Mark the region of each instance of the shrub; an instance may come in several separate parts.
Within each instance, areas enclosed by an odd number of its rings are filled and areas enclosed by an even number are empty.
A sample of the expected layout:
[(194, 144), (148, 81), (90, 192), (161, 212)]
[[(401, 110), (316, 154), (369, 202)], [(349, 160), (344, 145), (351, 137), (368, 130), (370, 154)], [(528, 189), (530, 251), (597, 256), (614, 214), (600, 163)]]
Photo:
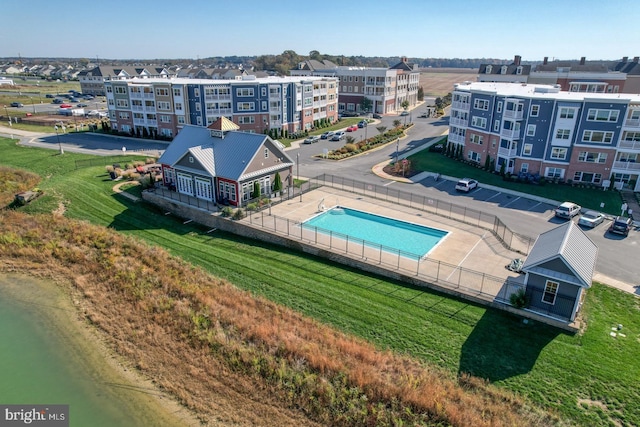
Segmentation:
[(239, 220), (245, 217), (244, 211), (243, 210), (239, 208), (234, 213), (232, 217), (235, 220)]
[(521, 288), (516, 292), (510, 295), (509, 299), (510, 299), (511, 306), (512, 305), (517, 308), (522, 308), (526, 307), (528, 303), (528, 299), (524, 288)]
[(256, 210), (258, 206), (257, 203), (253, 202), (248, 204), (247, 203), (246, 209), (249, 211), (254, 211)]
[(357, 151), (357, 146), (354, 144), (346, 144), (344, 147), (346, 151), (350, 153), (355, 151), (356, 149)]
[(228, 206), (226, 207), (224, 207), (221, 212), (222, 217), (228, 218), (226, 217), (231, 217), (233, 213), (233, 208), (232, 208)]

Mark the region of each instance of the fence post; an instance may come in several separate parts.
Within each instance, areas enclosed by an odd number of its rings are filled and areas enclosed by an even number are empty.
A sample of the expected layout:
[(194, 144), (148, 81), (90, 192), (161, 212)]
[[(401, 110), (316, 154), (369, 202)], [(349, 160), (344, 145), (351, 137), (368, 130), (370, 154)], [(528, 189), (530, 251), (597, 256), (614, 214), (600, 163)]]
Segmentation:
[(421, 259), (420, 256), (417, 260), (416, 276), (417, 275), (419, 275), (420, 261)]
[(482, 273), (481, 289), (480, 291), (481, 295), (483, 293), (483, 289), (485, 277), (485, 273)]

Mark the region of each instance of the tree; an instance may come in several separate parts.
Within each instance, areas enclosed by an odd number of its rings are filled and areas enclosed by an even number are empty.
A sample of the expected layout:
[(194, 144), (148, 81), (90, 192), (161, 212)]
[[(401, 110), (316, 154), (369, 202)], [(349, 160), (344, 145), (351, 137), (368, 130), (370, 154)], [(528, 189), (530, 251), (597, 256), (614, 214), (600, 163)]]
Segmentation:
[(346, 142), (346, 144), (353, 144), (355, 142), (355, 138), (352, 136), (347, 136), (345, 140)]
[(402, 123), (399, 119), (395, 119), (393, 122), (394, 127), (399, 127)]
[(503, 162), (500, 166), (500, 175), (504, 177), (505, 176), (506, 168), (505, 162)]
[(404, 110), (407, 110), (409, 106), (409, 104), (408, 100), (404, 99), (406, 100), (402, 101), (401, 106)]
[(435, 100), (435, 105), (438, 110), (440, 110), (444, 108), (444, 103), (442, 98), (438, 97)]
[(380, 126), (376, 127), (376, 128), (381, 135), (383, 135), (385, 132), (387, 128), (386, 126)]
[(276, 172), (275, 176), (274, 177), (273, 187), (273, 191), (277, 193), (281, 191), (282, 189), (282, 183), (281, 178), (279, 172)]
[(370, 99), (366, 97), (363, 97), (360, 103), (361, 110), (365, 112), (367, 112), (371, 111), (373, 105), (373, 101)]
[(418, 89), (417, 96), (418, 101), (423, 101), (424, 99), (424, 91), (423, 87), (419, 87)]
[(315, 50), (313, 50), (309, 52), (309, 58), (313, 60), (321, 61), (322, 60), (322, 56), (320, 55), (319, 51)]
[(259, 198), (261, 193), (260, 184), (258, 181), (255, 181), (254, 184), (253, 193), (252, 191), (251, 197), (254, 198)]
[(490, 170), (491, 158), (488, 154), (485, 159), (484, 169), (488, 171)]

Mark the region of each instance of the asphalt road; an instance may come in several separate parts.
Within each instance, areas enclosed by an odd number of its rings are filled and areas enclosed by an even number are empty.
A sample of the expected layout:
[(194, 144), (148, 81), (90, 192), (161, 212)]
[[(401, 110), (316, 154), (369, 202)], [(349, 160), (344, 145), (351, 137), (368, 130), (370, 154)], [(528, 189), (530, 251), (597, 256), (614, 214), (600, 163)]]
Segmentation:
[[(369, 151), (362, 155), (341, 161), (326, 160), (321, 157), (324, 150), (339, 148), (344, 144), (344, 140), (338, 142), (325, 140), (312, 144), (294, 144), (286, 153), (295, 160), (299, 154), (300, 164), (299, 168), (300, 176), (313, 177), (324, 173), (382, 185), (402, 186), (403, 191), (438, 199), (496, 215), (515, 232), (535, 238), (541, 233), (549, 230), (565, 221), (554, 218), (555, 204), (542, 203), (524, 195), (513, 195), (481, 187), (467, 194), (455, 192), (455, 180), (442, 179), (437, 182), (431, 177), (410, 184), (393, 181), (378, 176), (371, 171), (374, 165), (390, 160), (433, 142), (448, 129), (448, 118), (433, 119), (417, 117), (423, 110), (419, 107), (409, 116), (399, 116), (385, 117), (363, 129), (350, 133), (357, 140), (377, 134), (377, 126), (392, 127), (395, 119), (412, 121), (415, 125), (410, 129), (408, 137), (380, 149)], [(640, 265), (637, 261), (640, 250), (640, 230), (636, 228), (626, 237), (606, 233), (610, 220), (606, 221), (594, 229), (583, 229), (599, 248), (596, 271), (606, 276), (633, 286), (640, 285)], [(155, 155), (166, 148), (166, 143), (147, 141), (131, 138), (80, 133), (60, 135), (61, 144), (66, 151), (88, 152), (101, 155), (113, 155), (122, 154), (122, 147), (126, 147), (127, 152), (137, 151), (145, 155)], [(36, 138), (22, 138), (22, 143), (58, 150), (58, 137), (54, 134)]]

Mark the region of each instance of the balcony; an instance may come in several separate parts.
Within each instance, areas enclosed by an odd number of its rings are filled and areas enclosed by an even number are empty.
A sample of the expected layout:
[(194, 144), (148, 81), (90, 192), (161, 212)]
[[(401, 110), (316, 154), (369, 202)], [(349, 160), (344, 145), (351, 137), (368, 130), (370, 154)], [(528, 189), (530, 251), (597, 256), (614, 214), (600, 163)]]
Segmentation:
[(226, 94), (224, 95), (205, 95), (205, 101), (209, 101), (224, 100), (229, 101), (231, 100), (231, 96), (230, 94)]
[(453, 134), (450, 133), (448, 136), (448, 140), (451, 142), (458, 144), (464, 144), (465, 142), (465, 136), (461, 135)]
[(506, 138), (513, 140), (515, 140), (519, 139), (519, 137), (520, 129), (502, 129), (500, 132), (500, 136)]
[(468, 119), (466, 119), (455, 117), (450, 117), (450, 124), (453, 125), (468, 127)]
[(640, 150), (640, 141), (629, 141), (621, 140), (618, 147), (619, 148), (630, 150)]
[(613, 169), (617, 170), (632, 171), (636, 172), (640, 171), (640, 163), (636, 163), (635, 161), (614, 161), (613, 165)]
[(147, 119), (146, 122), (147, 125), (156, 126), (157, 126), (157, 120), (155, 120)]
[(517, 149), (515, 148), (507, 148), (499, 147), (498, 152), (499, 156), (508, 158), (515, 157), (517, 154)]
[(148, 99), (152, 99), (154, 98), (154, 94), (152, 93), (145, 93), (144, 92), (143, 97)]
[(452, 108), (455, 109), (466, 111), (470, 111), (470, 103), (457, 102), (453, 102), (452, 104)]
[(522, 120), (523, 118), (523, 111), (509, 110), (505, 110), (504, 113), (504, 118), (506, 118), (518, 120)]
[(640, 119), (627, 119), (624, 123), (623, 127), (629, 127), (636, 128), (640, 127)]

